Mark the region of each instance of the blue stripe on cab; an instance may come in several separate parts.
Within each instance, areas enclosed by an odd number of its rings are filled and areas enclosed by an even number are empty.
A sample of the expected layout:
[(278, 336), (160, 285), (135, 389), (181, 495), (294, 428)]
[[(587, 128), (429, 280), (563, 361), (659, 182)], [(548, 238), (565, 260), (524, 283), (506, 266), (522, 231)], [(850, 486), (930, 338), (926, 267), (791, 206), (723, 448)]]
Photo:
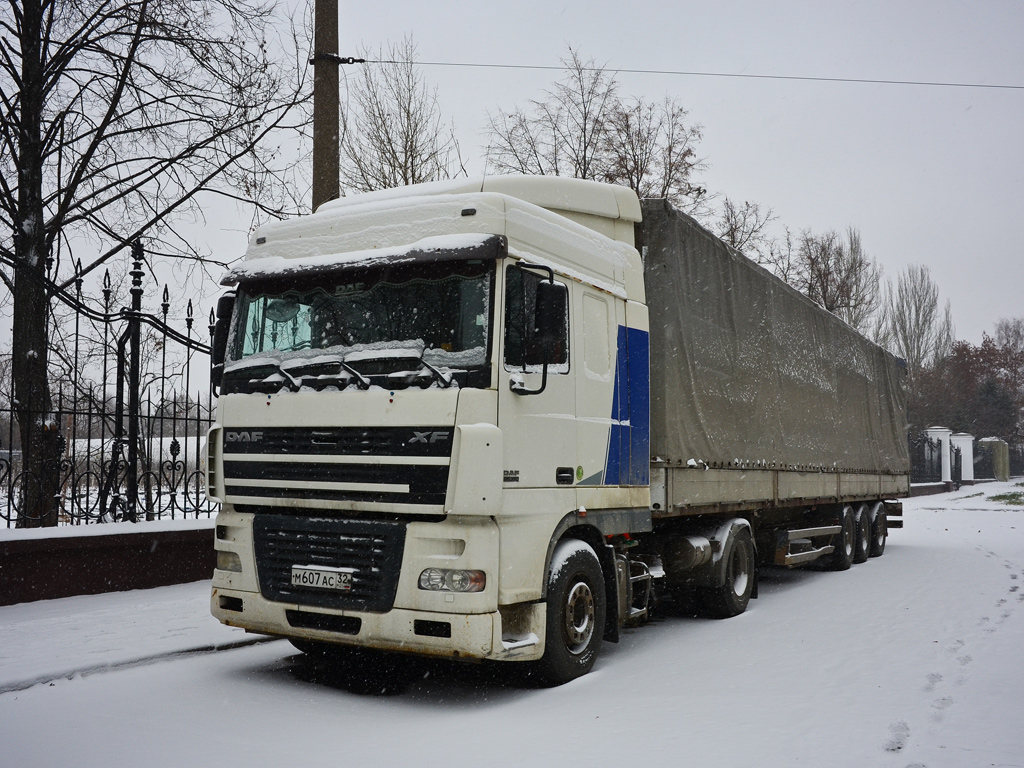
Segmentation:
[(628, 364), (628, 406), (630, 425), (630, 469), (628, 485), (648, 485), (650, 475), (650, 383), (649, 332), (637, 329), (629, 328), (627, 332)]
[(611, 416), (613, 423), (610, 432), (608, 456), (604, 485), (646, 485), (649, 481), (650, 422), (649, 367), (649, 332), (619, 325), (617, 337), (616, 372)]

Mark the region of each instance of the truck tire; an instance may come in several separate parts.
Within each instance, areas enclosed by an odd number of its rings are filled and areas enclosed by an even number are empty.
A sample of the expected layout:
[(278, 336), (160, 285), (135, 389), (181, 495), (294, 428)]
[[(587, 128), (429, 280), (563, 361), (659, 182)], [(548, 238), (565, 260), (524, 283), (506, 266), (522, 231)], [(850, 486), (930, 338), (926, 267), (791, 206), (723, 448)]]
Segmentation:
[(887, 517), (884, 507), (881, 503), (877, 503), (873, 510), (874, 514), (871, 517), (871, 532), (870, 557), (879, 557), (884, 553), (886, 545), (887, 535)]
[(838, 571), (848, 570), (852, 565), (856, 546), (857, 534), (857, 527), (853, 509), (848, 505), (844, 505), (840, 514), (838, 522), (842, 530), (836, 535), (833, 542), (835, 549), (825, 565), (827, 570)]
[(749, 527), (737, 525), (726, 541), (723, 552), (724, 568), (722, 582), (719, 586), (701, 589), (703, 614), (710, 618), (723, 619), (739, 615), (745, 611), (752, 595), (755, 583), (755, 551)]
[(585, 674), (593, 667), (602, 641), (606, 610), (604, 579), (597, 555), (589, 545), (577, 539), (568, 539), (559, 543), (553, 552), (548, 582), (545, 651), (538, 665), (540, 676), (548, 685), (561, 685)]
[(866, 504), (860, 504), (855, 515), (856, 525), (856, 536), (855, 547), (853, 555), (853, 562), (857, 564), (866, 562), (869, 558), (870, 554), (872, 532), (871, 527), (870, 513)]

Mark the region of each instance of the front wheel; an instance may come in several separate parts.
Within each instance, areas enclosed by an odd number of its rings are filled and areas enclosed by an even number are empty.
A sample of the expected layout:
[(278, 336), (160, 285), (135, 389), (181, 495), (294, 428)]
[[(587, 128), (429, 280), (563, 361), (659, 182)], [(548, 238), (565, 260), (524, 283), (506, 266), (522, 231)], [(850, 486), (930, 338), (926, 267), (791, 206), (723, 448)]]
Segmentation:
[(539, 663), (539, 670), (544, 680), (551, 685), (559, 685), (586, 674), (594, 665), (603, 636), (606, 608), (603, 572), (596, 554), (588, 544), (571, 538), (558, 544), (553, 555), (548, 581), (546, 634), (544, 655)]

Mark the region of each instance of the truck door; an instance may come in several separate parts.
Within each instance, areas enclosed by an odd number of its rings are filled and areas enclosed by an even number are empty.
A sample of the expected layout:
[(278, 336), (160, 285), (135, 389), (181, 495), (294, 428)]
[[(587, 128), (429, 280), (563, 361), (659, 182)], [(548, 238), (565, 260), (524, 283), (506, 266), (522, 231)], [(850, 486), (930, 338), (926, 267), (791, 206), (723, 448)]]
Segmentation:
[[(576, 393), (571, 360), (573, 343), (570, 329), (574, 296), (570, 289), (569, 306), (561, 341), (555, 345), (543, 391), (538, 394), (519, 394), (511, 390), (511, 382), (521, 382), (525, 391), (537, 391), (542, 385), (542, 353), (534, 338), (532, 321), (535, 315), (537, 285), (547, 278), (536, 272), (509, 264), (505, 267), (503, 300), (504, 316), (502, 352), (499, 364), (499, 403), (498, 424), (503, 434), (504, 458), (504, 486), (506, 490), (533, 488), (571, 487), (575, 483), (577, 438), (575, 407)], [(569, 283), (556, 276), (556, 282)]]
[[(613, 418), (617, 416), (613, 401), (615, 379), (616, 331), (618, 324), (616, 317), (617, 303), (614, 297), (586, 286), (578, 285), (577, 290), (576, 315), (581, 349), (577, 349), (576, 396), (578, 465), (582, 468), (578, 480), (580, 485), (599, 486), (610, 481), (606, 478)], [(592, 498), (585, 505), (605, 505)], [(617, 473), (611, 482), (618, 483)]]

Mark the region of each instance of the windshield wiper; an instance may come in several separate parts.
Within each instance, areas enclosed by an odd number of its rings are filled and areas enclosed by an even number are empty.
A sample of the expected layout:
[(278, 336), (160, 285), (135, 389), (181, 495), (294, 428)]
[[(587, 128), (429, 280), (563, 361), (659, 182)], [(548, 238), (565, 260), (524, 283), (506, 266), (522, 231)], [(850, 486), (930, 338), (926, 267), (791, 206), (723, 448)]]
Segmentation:
[(440, 384), (442, 388), (449, 388), (453, 382), (453, 378), (452, 374), (445, 374), (422, 358), (420, 358), (419, 363), (425, 368), (430, 371)]
[(366, 390), (370, 388), (371, 381), (353, 367), (344, 361), (339, 359), (338, 362), (341, 369), (343, 369), (354, 376), (360, 389)]
[(375, 354), (369, 350), (357, 352), (359, 362), (378, 364), (391, 362), (399, 366), (404, 362), (412, 363), (418, 366), (419, 371), (415, 373), (399, 370), (387, 373), (388, 379), (399, 380), (409, 384), (424, 378), (423, 371), (429, 372), (430, 381), (437, 381), (442, 388), (448, 388), (454, 383), (454, 378), (451, 373), (446, 374), (425, 360), (423, 356), (426, 350), (422, 348), (414, 349), (398, 349), (380, 350)]
[[(302, 371), (321, 377), (326, 376), (340, 380), (342, 371), (346, 371), (349, 375), (346, 380), (354, 378), (358, 387), (363, 390), (368, 390), (371, 384), (369, 379), (339, 357), (321, 357), (313, 360), (297, 362), (290, 365), (282, 364), (278, 367), (279, 371), (293, 383), (297, 383), (296, 391), (302, 385), (303, 379)], [(335, 369), (329, 373), (313, 373), (318, 370)]]
[[(280, 376), (279, 384), (287, 387), (291, 391), (299, 391), (305, 384), (320, 389), (326, 381), (354, 381), (361, 390), (368, 390), (372, 384), (370, 378), (355, 368), (352, 364), (337, 356), (325, 356), (312, 359), (271, 364), (274, 373), (258, 382), (264, 384), (270, 384), (267, 378)], [(397, 377), (411, 384), (414, 379), (436, 381), (441, 388), (449, 388), (456, 382), (452, 373), (443, 371), (419, 356), (415, 357), (410, 356), (407, 361), (414, 364), (419, 368), (419, 373), (387, 374), (390, 379)], [(360, 355), (359, 362), (375, 363), (383, 360), (400, 359), (393, 351), (376, 357)]]

